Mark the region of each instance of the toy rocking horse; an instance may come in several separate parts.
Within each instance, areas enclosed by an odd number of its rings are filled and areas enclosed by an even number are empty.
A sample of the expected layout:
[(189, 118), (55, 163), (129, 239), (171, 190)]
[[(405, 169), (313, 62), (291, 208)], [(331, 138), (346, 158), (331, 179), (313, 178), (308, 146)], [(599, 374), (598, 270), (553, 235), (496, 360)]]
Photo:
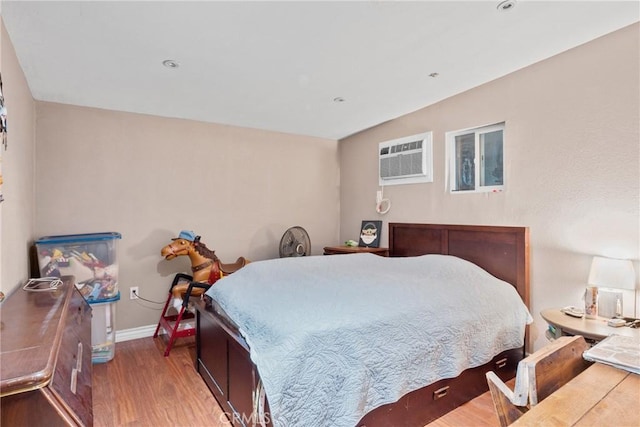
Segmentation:
[[(221, 262), (213, 250), (208, 249), (205, 244), (200, 241), (200, 236), (196, 236), (192, 231), (181, 231), (178, 238), (172, 239), (172, 242), (161, 249), (161, 254), (165, 259), (170, 260), (180, 256), (188, 256), (191, 262), (192, 276), (180, 273), (176, 274), (170, 289), (167, 301), (162, 312), (161, 317), (154, 334), (154, 338), (158, 336), (159, 331), (162, 326), (170, 335), (169, 342), (163, 356), (168, 356), (175, 339), (181, 337), (192, 336), (196, 333), (194, 327), (179, 328), (180, 320), (194, 316), (190, 313), (185, 314), (190, 296), (201, 296), (208, 287), (214, 284), (217, 280), (238, 270), (250, 262), (246, 258), (240, 257), (233, 263), (226, 264)], [(177, 315), (165, 315), (171, 299), (178, 313)]]
[[(249, 261), (245, 257), (240, 257), (233, 263), (222, 263), (215, 254), (215, 251), (208, 249), (205, 244), (200, 241), (201, 237), (196, 235), (191, 231), (182, 231), (177, 239), (173, 239), (172, 243), (166, 246), (161, 249), (161, 255), (168, 260), (184, 255), (188, 256), (191, 262), (192, 280), (195, 282), (205, 283), (210, 285), (214, 283), (223, 276), (231, 274), (246, 265)], [(172, 292), (174, 299), (174, 306), (179, 307), (182, 303), (181, 299), (188, 287), (188, 284), (179, 284), (173, 287)], [(204, 292), (204, 288), (194, 289), (194, 296), (200, 295)], [(175, 300), (179, 301), (177, 306)]]

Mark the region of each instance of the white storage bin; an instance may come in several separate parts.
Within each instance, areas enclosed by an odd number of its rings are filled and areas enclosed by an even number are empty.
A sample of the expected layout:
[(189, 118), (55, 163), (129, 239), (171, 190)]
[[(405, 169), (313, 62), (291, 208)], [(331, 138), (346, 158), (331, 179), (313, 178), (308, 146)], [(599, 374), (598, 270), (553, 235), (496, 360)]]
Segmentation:
[(116, 303), (120, 298), (119, 292), (116, 297), (104, 300), (94, 301), (89, 301), (92, 311), (92, 321), (91, 325), (92, 335), (92, 361), (94, 364), (107, 362), (113, 359), (115, 352), (116, 324)]

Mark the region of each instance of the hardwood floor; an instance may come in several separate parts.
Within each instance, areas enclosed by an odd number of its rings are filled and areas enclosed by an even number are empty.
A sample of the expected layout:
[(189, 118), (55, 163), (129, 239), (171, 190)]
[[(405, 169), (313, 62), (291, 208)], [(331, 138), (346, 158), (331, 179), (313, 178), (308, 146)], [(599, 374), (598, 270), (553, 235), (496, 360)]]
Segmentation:
[[(230, 427), (225, 415), (194, 368), (195, 346), (193, 338), (185, 338), (178, 340), (169, 357), (163, 357), (164, 343), (162, 339), (145, 338), (116, 344), (114, 359), (106, 363), (93, 365), (93, 397), (94, 423), (96, 427), (127, 426), (180, 427), (193, 426)], [(498, 427), (498, 423), (490, 396), (488, 392), (431, 423), (427, 427)]]
[(106, 363), (93, 365), (93, 393), (94, 427), (121, 426), (152, 426), (156, 427), (183, 426), (230, 426), (224, 414), (194, 368), (195, 346), (193, 338), (182, 338), (173, 348), (169, 357), (163, 357), (164, 343), (161, 339), (145, 338), (116, 344), (114, 359)]

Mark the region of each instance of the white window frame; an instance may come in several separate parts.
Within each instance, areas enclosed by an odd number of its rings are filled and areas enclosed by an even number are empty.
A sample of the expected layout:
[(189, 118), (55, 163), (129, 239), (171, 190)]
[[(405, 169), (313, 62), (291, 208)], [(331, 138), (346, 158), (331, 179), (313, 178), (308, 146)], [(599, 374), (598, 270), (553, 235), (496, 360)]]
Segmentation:
[[(453, 194), (483, 193), (490, 192), (504, 192), (506, 180), (505, 165), (505, 151), (506, 146), (505, 133), (505, 122), (494, 124), (448, 132), (445, 133), (446, 144), (448, 163), (449, 177), (448, 182), (449, 192)], [(480, 142), (480, 135), (502, 130), (502, 149), (503, 155), (502, 164), (503, 168), (502, 185), (480, 185), (481, 172), (484, 170), (483, 164), (484, 160), (483, 152), (484, 148)], [(456, 149), (455, 138), (460, 135), (471, 134), (473, 132), (475, 136), (474, 161), (474, 180), (475, 186), (473, 189), (459, 190), (456, 187), (457, 182), (456, 178), (457, 174)]]

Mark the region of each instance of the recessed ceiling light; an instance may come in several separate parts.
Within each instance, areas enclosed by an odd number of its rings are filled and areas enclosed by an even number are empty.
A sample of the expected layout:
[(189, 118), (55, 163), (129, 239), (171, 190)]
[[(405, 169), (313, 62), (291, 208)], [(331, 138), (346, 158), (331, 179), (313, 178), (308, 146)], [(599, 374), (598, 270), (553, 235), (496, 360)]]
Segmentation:
[(506, 0), (501, 2), (500, 2), (497, 7), (498, 10), (503, 12), (506, 11), (512, 10), (515, 6), (517, 1), (513, 0)]
[(343, 98), (341, 97), (337, 97), (332, 100), (337, 103), (341, 103), (347, 101)]
[(168, 59), (162, 62), (163, 65), (168, 68), (177, 68), (179, 67), (179, 63), (177, 61)]

